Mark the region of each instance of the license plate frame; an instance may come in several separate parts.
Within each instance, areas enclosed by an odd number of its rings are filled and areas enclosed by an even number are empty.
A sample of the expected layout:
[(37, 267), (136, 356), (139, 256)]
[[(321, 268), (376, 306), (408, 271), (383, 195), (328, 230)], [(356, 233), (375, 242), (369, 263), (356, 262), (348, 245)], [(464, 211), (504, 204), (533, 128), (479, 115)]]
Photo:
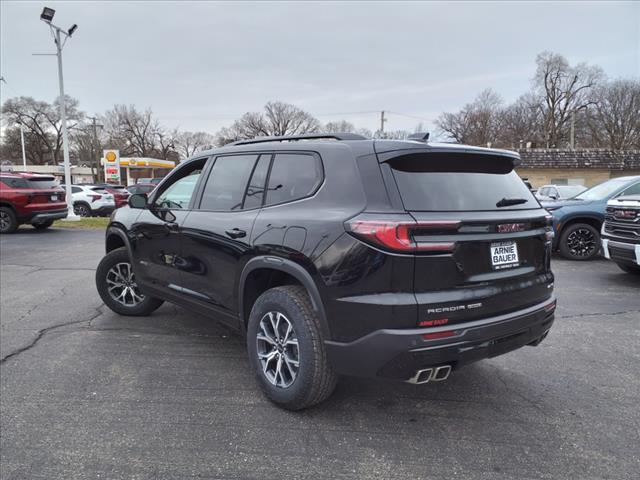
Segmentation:
[(520, 265), (519, 255), (516, 241), (502, 241), (500, 242), (495, 242), (490, 244), (489, 253), (491, 265), (493, 270), (501, 270), (515, 268)]

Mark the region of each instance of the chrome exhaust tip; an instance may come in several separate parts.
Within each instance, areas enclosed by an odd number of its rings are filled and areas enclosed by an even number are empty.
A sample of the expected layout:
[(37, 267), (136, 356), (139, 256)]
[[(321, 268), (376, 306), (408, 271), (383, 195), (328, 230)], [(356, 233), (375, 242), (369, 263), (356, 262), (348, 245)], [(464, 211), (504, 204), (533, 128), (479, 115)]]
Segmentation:
[(436, 381), (443, 381), (447, 379), (451, 371), (451, 366), (449, 365), (445, 365), (436, 368), (431, 379), (431, 380)]
[(433, 373), (433, 369), (429, 368), (427, 369), (418, 370), (415, 375), (406, 381), (407, 383), (416, 384), (423, 384), (428, 382), (431, 380)]

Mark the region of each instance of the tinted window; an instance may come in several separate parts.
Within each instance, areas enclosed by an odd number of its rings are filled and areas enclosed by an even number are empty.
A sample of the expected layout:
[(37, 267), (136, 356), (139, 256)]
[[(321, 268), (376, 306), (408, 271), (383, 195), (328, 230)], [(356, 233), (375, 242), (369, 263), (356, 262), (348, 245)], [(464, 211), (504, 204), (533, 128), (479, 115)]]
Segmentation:
[(242, 203), (247, 184), (258, 155), (235, 155), (233, 156), (227, 156), (217, 157), (209, 175), (208, 179), (203, 192), (200, 208), (204, 210), (226, 211), (239, 210), (242, 208)]
[(28, 185), (26, 180), (22, 178), (14, 177), (2, 177), (1, 181), (7, 186), (11, 188), (28, 188)]
[(624, 190), (625, 191), (621, 194), (624, 195), (639, 195), (640, 193), (640, 183), (638, 183)]
[(248, 185), (243, 208), (247, 209), (254, 208), (261, 206), (263, 201), (265, 184), (271, 159), (271, 155), (261, 155), (252, 175), (249, 185)]
[(269, 178), (269, 182), (266, 203), (268, 205), (276, 204), (291, 201), (302, 198), (310, 194), (319, 186), (322, 181), (322, 167), (319, 158), (309, 154), (276, 154)]
[(29, 188), (40, 189), (50, 189), (55, 188), (59, 186), (58, 182), (56, 181), (54, 177), (35, 177), (33, 178), (29, 178), (28, 181)]
[(539, 208), (539, 204), (512, 168), (511, 160), (498, 158), (494, 156), (474, 155), (415, 155), (402, 157), (389, 162), (406, 210), (422, 211), (468, 211), (526, 209)]
[(78, 193), (82, 192), (82, 188), (80, 187), (78, 187), (72, 186), (72, 193)]

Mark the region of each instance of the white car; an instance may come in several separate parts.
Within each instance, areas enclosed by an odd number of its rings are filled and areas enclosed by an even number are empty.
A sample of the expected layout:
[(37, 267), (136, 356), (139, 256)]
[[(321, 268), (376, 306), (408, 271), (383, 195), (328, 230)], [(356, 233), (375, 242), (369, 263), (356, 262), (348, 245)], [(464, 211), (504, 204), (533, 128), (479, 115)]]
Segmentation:
[[(115, 208), (115, 200), (113, 195), (108, 193), (103, 187), (90, 185), (71, 185), (74, 213), (82, 217), (97, 216), (102, 216), (109, 215)], [(66, 189), (65, 184), (61, 187)]]
[(580, 185), (544, 185), (537, 190), (535, 194), (536, 198), (541, 201), (548, 201), (563, 200), (575, 197), (577, 195), (587, 190), (587, 187)]

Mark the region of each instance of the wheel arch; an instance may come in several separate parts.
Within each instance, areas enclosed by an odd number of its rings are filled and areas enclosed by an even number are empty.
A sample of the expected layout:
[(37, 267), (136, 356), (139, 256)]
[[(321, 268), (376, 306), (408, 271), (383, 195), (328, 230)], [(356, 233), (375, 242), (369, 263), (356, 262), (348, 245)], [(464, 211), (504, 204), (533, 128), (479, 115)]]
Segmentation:
[(584, 223), (589, 225), (595, 228), (599, 233), (603, 223), (604, 219), (599, 217), (595, 215), (580, 215), (578, 216), (573, 216), (563, 221), (559, 233), (558, 234), (559, 238), (566, 229), (566, 228), (577, 223)]
[[(244, 267), (240, 276), (238, 288), (238, 307), (240, 326), (245, 333), (251, 307), (259, 295), (269, 288), (280, 285), (293, 283), (302, 285), (309, 295), (313, 308), (318, 314), (322, 331), (326, 339), (330, 339), (330, 332), (322, 300), (318, 289), (311, 275), (305, 267), (290, 260), (271, 256), (262, 256), (251, 259)], [(275, 284), (263, 279), (256, 281), (259, 275), (267, 273), (272, 280), (275, 274)], [(294, 282), (286, 282), (287, 278)]]
[(105, 253), (108, 253), (118, 248), (125, 247), (131, 257), (131, 246), (128, 238), (125, 232), (121, 229), (114, 226), (109, 226), (106, 231), (105, 244)]

